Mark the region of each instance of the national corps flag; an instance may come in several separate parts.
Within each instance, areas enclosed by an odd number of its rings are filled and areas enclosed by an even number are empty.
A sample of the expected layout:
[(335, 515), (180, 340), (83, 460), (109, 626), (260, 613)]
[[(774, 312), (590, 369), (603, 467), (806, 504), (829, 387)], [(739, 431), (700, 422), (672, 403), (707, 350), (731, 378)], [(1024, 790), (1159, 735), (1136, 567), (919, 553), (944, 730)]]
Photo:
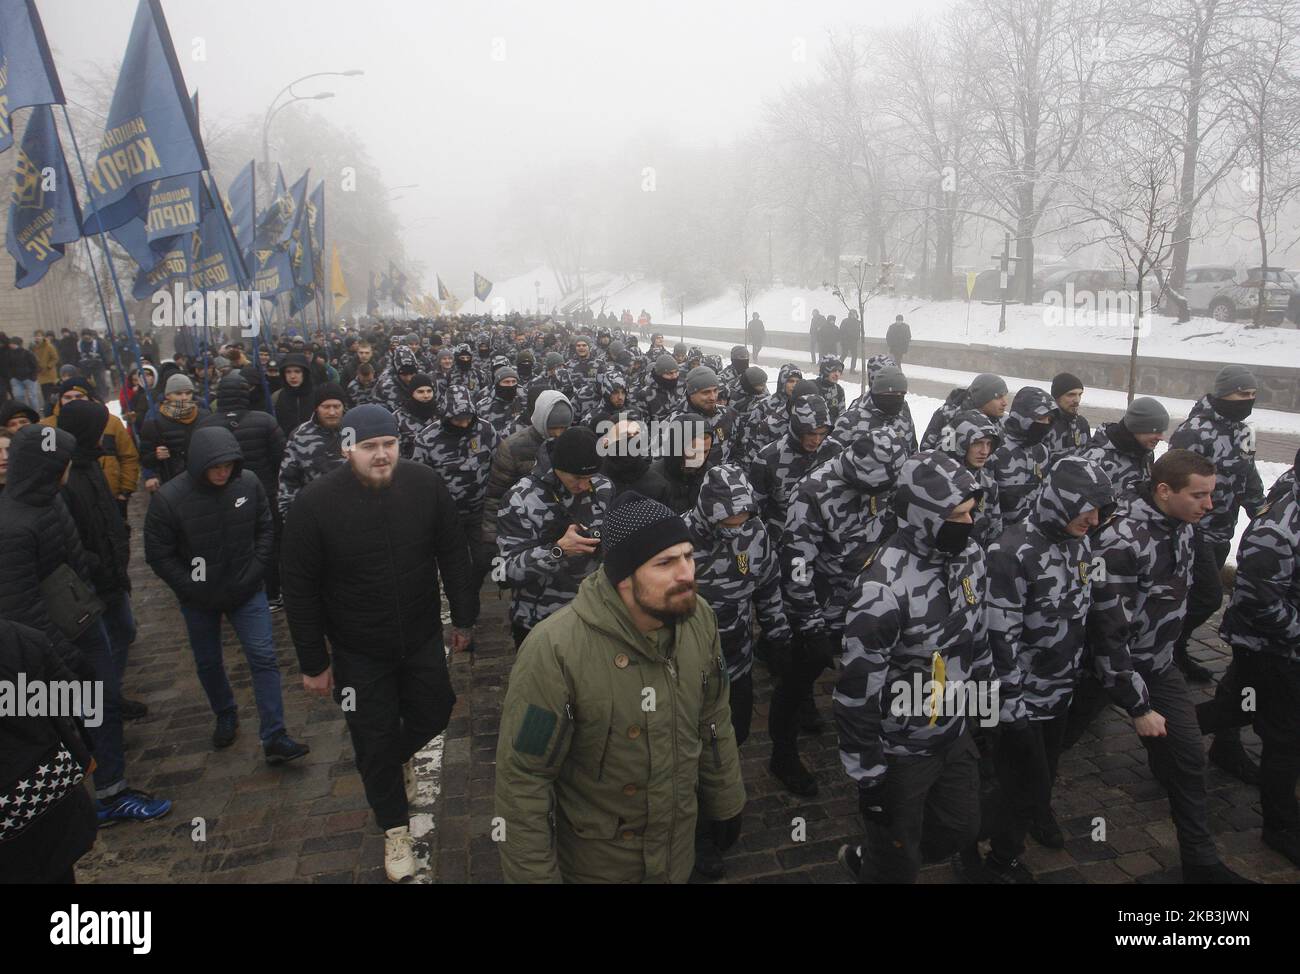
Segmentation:
[(118, 227), (134, 218), (147, 219), (151, 186), (159, 180), (209, 168), (199, 133), (194, 108), (187, 93), (159, 0), (140, 0), (98, 154), (88, 173), (90, 202), (84, 228), (91, 232)]
[(15, 286), (21, 288), (33, 285), (40, 281), (52, 265), (64, 256), (65, 245), (80, 238), (80, 214), (73, 185), (58, 137), (51, 108), (47, 104), (33, 107), (17, 154), (5, 247), (16, 262)]
[(481, 301), (486, 301), (493, 287), (493, 283), (477, 272), (474, 272), (474, 289), (475, 297)]
[(255, 237), (255, 247), (274, 246), (279, 237), (284, 226), (289, 223), (292, 212), (292, 201), (289, 197), (281, 167), (277, 164), (271, 204), (258, 216)]
[(234, 232), (227, 218), (227, 206), (224, 201), (218, 199), (215, 205), (209, 204), (197, 235), (198, 241), (191, 273), (193, 288), (204, 291), (235, 291), (241, 289), (241, 281), (246, 280), (247, 274)]
[(441, 280), (440, 276), (436, 277), (439, 301), (454, 301), (454, 297), (450, 291)]
[(256, 218), (256, 185), (255, 162), (250, 160), (231, 184), (224, 201), (228, 219), (241, 254), (248, 255), (254, 246)]
[(14, 145), (9, 115), (18, 108), (65, 103), (64, 95), (53, 63), (40, 19), (33, 0), (0, 0), (0, 153)]

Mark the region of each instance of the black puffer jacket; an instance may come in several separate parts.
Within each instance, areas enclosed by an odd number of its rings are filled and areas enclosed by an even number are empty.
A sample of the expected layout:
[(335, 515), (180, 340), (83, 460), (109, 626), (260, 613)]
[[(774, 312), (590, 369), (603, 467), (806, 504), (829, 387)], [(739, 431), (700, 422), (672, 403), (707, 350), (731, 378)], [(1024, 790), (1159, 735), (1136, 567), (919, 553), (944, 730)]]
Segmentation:
[(130, 558), (129, 536), (125, 522), (99, 462), (101, 430), (94, 428), (107, 420), (109, 411), (99, 403), (76, 402), (63, 406), (63, 416), (67, 418), (70, 412), (91, 413), (97, 420), (94, 426), (83, 427), (75, 434), (77, 441), (67, 482), (62, 491), (62, 496), (75, 522), (81, 542), (89, 557), (93, 585), (100, 598), (108, 601), (132, 590), (128, 570)]
[[(0, 496), (0, 617), (45, 632), (67, 667), (79, 672), (83, 667), (81, 655), (49, 618), (39, 586), (60, 565), (69, 564), (84, 581), (91, 582), (90, 562), (80, 542), (75, 522), (60, 494), (60, 479), (72, 457), (76, 440), (70, 433), (38, 424), (21, 428), (11, 441), (6, 489)], [(53, 450), (42, 448), (53, 444)]]
[(477, 621), (479, 606), (467, 545), (454, 502), (440, 476), (425, 464), (399, 459), (389, 488), (377, 490), (364, 486), (346, 464), (308, 484), (289, 511), (282, 541), (282, 581), (287, 618), (303, 672), (315, 676), (331, 665), (326, 639), (332, 649), (388, 660), (418, 652), (441, 634), (440, 575), (446, 588), (454, 625), (469, 628)]
[[(155, 476), (164, 484), (185, 471), (190, 440), (197, 425), (202, 417), (202, 410), (197, 406), (195, 415), (188, 423), (165, 415), (157, 410), (143, 422), (140, 433), (140, 460), (145, 480)], [(167, 448), (169, 455), (168, 459), (157, 459), (156, 451), (159, 446)]]
[[(238, 443), (230, 430), (209, 427), (196, 432), (192, 441), (186, 474), (171, 481), (156, 493), (149, 506), (144, 528), (146, 560), (154, 572), (170, 586), (183, 604), (224, 611), (243, 605), (259, 589), (272, 552), (273, 526), (268, 496), (255, 475), (243, 469)], [(208, 468), (233, 460), (236, 466), (224, 488), (215, 487), (204, 477)]]
[(297, 427), (311, 418), (314, 412), (313, 393), (313, 382), (311, 368), (306, 356), (298, 353), (292, 353), (286, 356), (281, 363), (281, 375), (286, 368), (297, 367), (304, 371), (304, 381), (300, 386), (292, 387), (286, 383), (273, 394), (273, 401), (275, 417), (285, 437), (289, 437)]
[(227, 429), (236, 437), (243, 459), (243, 468), (255, 474), (270, 498), (276, 496), (279, 469), (284, 455), (286, 438), (275, 417), (250, 406), (252, 391), (246, 379), (240, 373), (231, 373), (220, 380), (217, 391), (217, 412), (199, 420), (199, 429), (215, 426)]

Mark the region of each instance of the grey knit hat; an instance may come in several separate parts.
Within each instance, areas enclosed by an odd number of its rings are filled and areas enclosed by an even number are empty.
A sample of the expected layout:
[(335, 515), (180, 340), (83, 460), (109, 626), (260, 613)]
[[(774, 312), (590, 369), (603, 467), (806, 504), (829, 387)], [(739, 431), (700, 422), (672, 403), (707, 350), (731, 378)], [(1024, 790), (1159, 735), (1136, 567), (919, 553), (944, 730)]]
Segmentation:
[(908, 387), (907, 379), (903, 372), (895, 366), (885, 366), (877, 372), (870, 386), (871, 394), (906, 394)]
[(175, 373), (168, 378), (164, 390), (165, 394), (169, 394), (183, 392), (194, 392), (195, 388), (193, 383), (188, 376), (182, 373)]
[(1008, 388), (1004, 380), (998, 375), (987, 373), (983, 373), (976, 376), (969, 386), (969, 403), (971, 407), (979, 409), (991, 400), (1007, 395)]
[(686, 384), (687, 395), (691, 395), (712, 388), (717, 388), (719, 384), (718, 376), (712, 369), (705, 366), (698, 366), (687, 373)]
[(1164, 433), (1169, 428), (1170, 418), (1166, 409), (1158, 400), (1148, 397), (1138, 397), (1131, 402), (1121, 420), (1124, 427), (1130, 432), (1136, 434)]
[(663, 376), (672, 371), (677, 371), (680, 367), (676, 360), (670, 355), (665, 354), (658, 357), (655, 362), (653, 371), (655, 375)]
[(1225, 366), (1216, 374), (1214, 393), (1215, 397), (1222, 397), (1246, 389), (1258, 389), (1258, 383), (1255, 375), (1247, 366), (1236, 364), (1230, 364)]

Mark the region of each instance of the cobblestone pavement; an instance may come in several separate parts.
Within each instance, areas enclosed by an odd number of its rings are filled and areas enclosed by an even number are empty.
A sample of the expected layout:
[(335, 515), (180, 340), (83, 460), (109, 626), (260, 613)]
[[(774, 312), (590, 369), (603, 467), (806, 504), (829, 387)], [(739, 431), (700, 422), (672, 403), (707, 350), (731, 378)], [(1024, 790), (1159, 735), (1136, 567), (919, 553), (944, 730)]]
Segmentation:
[[(148, 703), (149, 716), (126, 727), (128, 778), (133, 786), (173, 799), (174, 811), (162, 820), (105, 829), (78, 869), (78, 881), (131, 883), (210, 882), (384, 883), (383, 839), (366, 806), (344, 723), (334, 703), (305, 696), (282, 614), (276, 616), (275, 631), (282, 666), (287, 727), (313, 751), (295, 765), (270, 769), (261, 757), (248, 669), (232, 633), (226, 631), (227, 668), (241, 709), (240, 737), (227, 751), (211, 750), (213, 719), (197, 680), (180, 613), (170, 592), (144, 565), (138, 543), (133, 553), (134, 603), (140, 631), (126, 671), (127, 696)], [(507, 600), (486, 589), (477, 652), (453, 658), (450, 675), (460, 697), (447, 733), (419, 756), (420, 797), (412, 811), (423, 882), (500, 882), (499, 858), (490, 836), (497, 723), (514, 651), (506, 620)], [(1065, 850), (1052, 851), (1030, 844), (1023, 860), (1043, 883), (1169, 882), (1178, 880), (1178, 855), (1167, 803), (1146, 767), (1145, 753), (1126, 718), (1109, 708), (1080, 743), (1062, 757), (1054, 807), (1068, 840)], [(728, 882), (841, 882), (847, 878), (834, 859), (840, 843), (859, 840), (861, 828), (850, 784), (840, 769), (830, 717), (831, 674), (817, 686), (817, 704), (828, 729), (816, 740), (804, 736), (801, 748), (820, 781), (820, 797), (804, 802), (786, 793), (766, 769), (770, 748), (765, 725), (771, 683), (762, 664), (755, 668), (756, 711), (752, 736), (741, 751), (748, 799), (741, 842), (726, 855)], [(1300, 871), (1260, 843), (1259, 793), (1212, 768), (1208, 772), (1212, 826), (1225, 861), (1247, 876), (1269, 882), (1300, 882)], [(1226, 666), (1227, 652), (1208, 626), (1193, 645), (1193, 655), (1218, 673)], [(922, 882), (955, 883), (954, 870), (944, 863), (924, 869)], [(1091, 840), (1096, 816), (1105, 818), (1106, 841)], [(144, 506), (141, 498), (132, 505), (137, 540)], [(807, 823), (804, 841), (792, 839), (796, 816)], [(1242, 738), (1257, 757), (1258, 741), (1248, 728)]]

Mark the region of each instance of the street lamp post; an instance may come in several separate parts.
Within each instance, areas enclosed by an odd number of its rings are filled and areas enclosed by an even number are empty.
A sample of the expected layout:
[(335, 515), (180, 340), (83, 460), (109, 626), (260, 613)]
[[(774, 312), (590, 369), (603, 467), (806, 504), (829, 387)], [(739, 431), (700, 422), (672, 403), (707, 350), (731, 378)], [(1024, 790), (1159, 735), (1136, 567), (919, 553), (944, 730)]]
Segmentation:
[[(360, 69), (351, 69), (346, 71), (336, 71), (316, 72), (295, 79), (278, 92), (268, 107), (263, 126), (263, 159), (266, 176), (264, 180), (268, 185), (268, 202), (273, 191), (269, 183), (270, 162), (269, 153), (269, 126), (275, 114), (288, 105), (300, 100), (322, 100), (334, 97), (334, 92), (324, 92), (313, 95), (298, 95), (292, 90), (295, 85), (303, 81), (318, 77), (329, 76), (354, 77), (364, 75), (364, 71)], [(286, 93), (292, 94), (292, 98), (277, 106), (280, 99)]]

